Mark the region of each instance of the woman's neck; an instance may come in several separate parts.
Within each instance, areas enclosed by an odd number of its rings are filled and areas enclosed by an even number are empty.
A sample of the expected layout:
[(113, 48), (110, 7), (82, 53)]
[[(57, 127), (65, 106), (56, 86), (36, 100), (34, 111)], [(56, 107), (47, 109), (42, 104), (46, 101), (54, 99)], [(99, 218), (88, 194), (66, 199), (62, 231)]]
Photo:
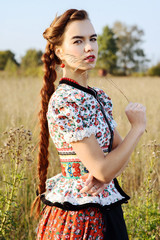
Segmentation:
[(81, 86), (86, 87), (87, 87), (88, 74), (87, 71), (82, 71), (78, 70), (75, 72), (67, 71), (63, 71), (63, 77), (70, 78), (74, 80), (80, 84)]

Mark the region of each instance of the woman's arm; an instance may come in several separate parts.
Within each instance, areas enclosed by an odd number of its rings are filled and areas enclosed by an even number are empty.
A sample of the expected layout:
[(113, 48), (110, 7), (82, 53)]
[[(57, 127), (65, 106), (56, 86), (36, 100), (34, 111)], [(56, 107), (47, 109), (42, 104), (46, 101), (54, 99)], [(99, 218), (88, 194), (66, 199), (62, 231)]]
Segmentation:
[(125, 111), (128, 118), (131, 124), (131, 128), (127, 135), (124, 139), (115, 149), (105, 156), (94, 134), (92, 134), (89, 138), (87, 137), (80, 141), (71, 143), (72, 146), (77, 155), (92, 175), (100, 181), (105, 182), (103, 183), (108, 183), (119, 174), (120, 170), (126, 166), (132, 153), (140, 138), (145, 130), (146, 122), (145, 107), (140, 104), (134, 103), (130, 103), (127, 107)]
[(135, 129), (131, 129), (128, 134), (119, 146), (105, 156), (101, 148), (98, 143), (97, 139), (96, 138), (93, 134), (89, 138), (87, 137), (80, 141), (79, 142), (71, 143), (74, 150), (79, 158), (83, 163), (92, 175), (100, 181), (104, 182), (105, 183), (109, 183), (118, 173), (124, 165), (128, 163), (129, 158), (131, 154), (139, 140), (140, 136), (139, 132)]
[[(113, 143), (112, 150), (119, 146), (122, 142), (123, 141), (122, 138), (116, 129), (114, 130), (114, 134)], [(127, 165), (129, 160), (131, 159), (129, 158), (125, 165), (124, 165), (116, 175), (115, 177), (119, 176), (123, 171)]]
[(113, 141), (112, 150), (113, 150), (119, 145), (120, 145), (123, 140), (122, 139), (122, 138), (116, 128), (115, 127)]
[[(98, 180), (89, 173), (86, 174), (82, 176), (81, 177), (82, 180), (85, 181), (85, 186), (81, 189), (80, 193), (86, 192), (94, 196), (98, 195), (99, 193), (103, 191), (103, 189), (109, 184), (106, 184)], [(113, 141), (112, 150), (116, 148), (122, 141), (122, 139), (117, 130), (115, 128), (114, 132), (114, 136)], [(120, 175), (120, 174), (123, 170), (125, 166), (119, 171), (120, 172), (116, 175)]]

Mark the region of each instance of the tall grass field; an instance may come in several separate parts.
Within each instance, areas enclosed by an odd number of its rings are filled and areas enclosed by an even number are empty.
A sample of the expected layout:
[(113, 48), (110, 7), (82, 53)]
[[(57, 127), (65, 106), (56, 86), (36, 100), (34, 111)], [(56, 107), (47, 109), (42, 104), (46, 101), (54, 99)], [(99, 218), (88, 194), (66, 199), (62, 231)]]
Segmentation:
[[(1, 88), (0, 95), (0, 173), (0, 239), (9, 240), (34, 240), (36, 237), (37, 220), (30, 216), (30, 207), (32, 202), (36, 196), (37, 182), (37, 165), (38, 141), (39, 137), (38, 112), (40, 108), (40, 90), (42, 86), (42, 79), (38, 78), (10, 78), (0, 75), (0, 84)], [(146, 106), (147, 118), (147, 130), (142, 137), (131, 157), (130, 162), (123, 173), (118, 178), (120, 184), (125, 191), (131, 198), (127, 204), (123, 204), (124, 213), (130, 240), (156, 240), (160, 239), (160, 78), (142, 77), (110, 77), (131, 102), (139, 102)], [(101, 88), (111, 97), (113, 104), (113, 114), (114, 118), (117, 123), (117, 129), (123, 139), (130, 129), (130, 125), (125, 114), (125, 108), (128, 103), (124, 95), (105, 78), (95, 77), (89, 77), (88, 85)], [(48, 174), (48, 178), (60, 172), (60, 165), (57, 152), (52, 141), (50, 139), (49, 153), (50, 151), (49, 160), (50, 162)]]

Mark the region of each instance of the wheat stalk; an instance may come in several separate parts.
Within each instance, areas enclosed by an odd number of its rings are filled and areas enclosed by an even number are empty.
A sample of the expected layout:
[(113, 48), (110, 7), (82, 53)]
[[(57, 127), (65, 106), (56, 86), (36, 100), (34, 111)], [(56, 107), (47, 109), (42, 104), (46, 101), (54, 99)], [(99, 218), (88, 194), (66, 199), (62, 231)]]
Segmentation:
[[(128, 98), (124, 93), (117, 85), (112, 79), (106, 77), (105, 79), (109, 81), (114, 87), (118, 89), (125, 98), (129, 104), (131, 102)], [(146, 134), (147, 133), (147, 129), (145, 129)]]
[(112, 79), (108, 78), (106, 78), (113, 86), (117, 88), (126, 99), (128, 102), (129, 104), (130, 101), (126, 95), (124, 93), (115, 83)]
[[(91, 64), (87, 63), (86, 63), (82, 60), (84, 60), (84, 57), (79, 57), (79, 58), (73, 55), (69, 54), (65, 54), (65, 56), (69, 57), (69, 61), (72, 63), (79, 63), (79, 64), (74, 70), (75, 73), (79, 68), (79, 67), (86, 66), (86, 64), (89, 65)], [(88, 70), (84, 71), (83, 73), (80, 74), (85, 74), (87, 71)]]
[[(65, 56), (69, 57), (69, 61), (72, 63), (80, 62), (80, 64), (75, 68), (74, 72), (76, 72), (79, 68), (79, 67), (84, 65), (85, 63), (81, 61), (85, 58), (77, 58), (76, 56), (69, 54), (65, 54)], [(124, 96), (128, 103), (130, 103), (130, 101), (128, 97), (124, 93), (117, 85), (112, 79), (108, 78), (106, 78), (107, 80), (108, 81), (116, 88), (120, 91), (120, 93)], [(87, 70), (83, 73), (81, 74), (84, 74)], [(147, 131), (145, 128), (145, 132), (147, 132)], [(89, 63), (86, 64), (90, 65)]]

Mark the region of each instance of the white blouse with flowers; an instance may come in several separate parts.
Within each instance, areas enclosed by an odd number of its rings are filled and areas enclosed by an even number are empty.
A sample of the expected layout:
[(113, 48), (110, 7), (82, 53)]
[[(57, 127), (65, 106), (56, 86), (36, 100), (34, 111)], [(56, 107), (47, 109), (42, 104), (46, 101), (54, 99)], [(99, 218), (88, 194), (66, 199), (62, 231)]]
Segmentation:
[[(63, 78), (55, 91), (51, 97), (49, 102), (47, 116), (49, 131), (51, 137), (57, 149), (61, 164), (61, 173), (46, 180), (46, 192), (40, 197), (45, 204), (52, 206), (57, 206), (66, 209), (76, 210), (91, 205), (102, 207), (107, 207), (126, 202), (129, 198), (119, 186), (117, 179), (113, 179), (105, 189), (101, 193), (96, 196), (93, 196), (88, 193), (80, 193), (80, 190), (85, 186), (85, 182), (79, 177), (89, 172), (73, 150), (71, 143), (77, 141), (81, 140), (85, 137), (89, 137), (94, 134), (105, 156), (108, 152), (111, 138), (111, 128), (113, 132), (116, 124), (112, 116), (112, 102), (111, 100), (104, 91), (98, 88), (92, 88), (88, 86), (87, 88)], [(96, 98), (93, 93), (93, 92), (96, 92)], [(101, 107), (102, 105), (104, 112), (102, 112)], [(104, 116), (105, 111), (106, 120)]]

